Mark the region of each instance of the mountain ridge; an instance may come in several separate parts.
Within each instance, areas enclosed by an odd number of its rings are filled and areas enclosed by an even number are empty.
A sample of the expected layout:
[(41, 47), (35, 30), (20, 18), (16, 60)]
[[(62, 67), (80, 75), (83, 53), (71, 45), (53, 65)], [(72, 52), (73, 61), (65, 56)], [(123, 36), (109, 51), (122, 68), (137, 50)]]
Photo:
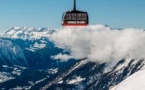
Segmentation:
[[(21, 89), (40, 90), (43, 88), (46, 90), (101, 90), (108, 90), (112, 87), (113, 87), (117, 85), (128, 77), (136, 72), (141, 70), (144, 66), (145, 62), (142, 58), (142, 60), (140, 60), (129, 58), (125, 58), (121, 60), (117, 60), (119, 61), (115, 64), (111, 64), (111, 68), (109, 67), (110, 63), (102, 62), (92, 62), (91, 60), (83, 61), (84, 60), (71, 59), (67, 61), (62, 61), (62, 60), (58, 58), (55, 60), (51, 57), (60, 54), (65, 54), (69, 55), (71, 53), (70, 52), (60, 47), (56, 47), (55, 43), (50, 40), (49, 41), (49, 36), (57, 31), (55, 30), (49, 30), (45, 28), (33, 28), (21, 27), (23, 28), (17, 27), (13, 27), (3, 33), (0, 39), (0, 51), (1, 49), (0, 58), (0, 89), (6, 89), (4, 90), (13, 89)], [(98, 26), (99, 30), (106, 28), (106, 27), (102, 25)], [(2, 62), (7, 60), (12, 62), (12, 63), (13, 64), (3, 63)], [(2, 59), (2, 54), (8, 59)], [(20, 60), (17, 58), (22, 58), (22, 61), (18, 62)], [(109, 26), (106, 30), (110, 30)], [(11, 61), (13, 61), (14, 58), (14, 62)], [(46, 88), (44, 87), (47, 86)]]
[(8, 29), (2, 33), (1, 32), (1, 37), (10, 38), (14, 38), (25, 39), (26, 41), (26, 39), (30, 40), (44, 38), (42, 37), (49, 38), (49, 35), (53, 33), (54, 32), (56, 31), (52, 29), (43, 28), (39, 28), (27, 27), (12, 27)]

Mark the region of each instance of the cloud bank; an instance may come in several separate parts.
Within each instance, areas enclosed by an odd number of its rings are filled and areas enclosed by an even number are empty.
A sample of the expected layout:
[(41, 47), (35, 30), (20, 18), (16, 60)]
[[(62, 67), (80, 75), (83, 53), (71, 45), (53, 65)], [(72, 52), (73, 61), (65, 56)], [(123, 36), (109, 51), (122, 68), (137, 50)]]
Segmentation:
[(145, 31), (139, 29), (129, 28), (124, 29), (120, 30), (116, 29), (112, 29), (103, 25), (89, 25), (91, 26), (83, 27), (66, 27), (61, 30), (58, 31), (51, 35), (50, 38), (56, 45), (57, 46), (61, 47), (70, 51), (70, 55), (66, 55), (61, 54), (54, 56), (54, 60), (55, 59), (61, 58), (67, 60), (65, 59), (73, 58), (78, 59), (87, 58), (92, 61), (99, 62), (104, 62), (117, 61), (122, 59), (128, 57), (128, 58), (141, 59), (145, 58)]

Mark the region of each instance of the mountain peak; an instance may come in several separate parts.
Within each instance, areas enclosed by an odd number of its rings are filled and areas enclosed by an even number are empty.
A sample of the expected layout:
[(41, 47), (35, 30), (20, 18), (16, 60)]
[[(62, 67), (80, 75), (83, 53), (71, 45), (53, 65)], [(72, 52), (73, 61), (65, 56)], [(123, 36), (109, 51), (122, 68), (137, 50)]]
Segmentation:
[(50, 30), (46, 28), (42, 27), (44, 28), (32, 27), (27, 27), (23, 26), (25, 27), (12, 27), (7, 30), (3, 32), (1, 36), (3, 37), (12, 38), (27, 39), (39, 39), (45, 37), (47, 37), (48, 38), (51, 33), (52, 35), (52, 33), (56, 31), (54, 30)]

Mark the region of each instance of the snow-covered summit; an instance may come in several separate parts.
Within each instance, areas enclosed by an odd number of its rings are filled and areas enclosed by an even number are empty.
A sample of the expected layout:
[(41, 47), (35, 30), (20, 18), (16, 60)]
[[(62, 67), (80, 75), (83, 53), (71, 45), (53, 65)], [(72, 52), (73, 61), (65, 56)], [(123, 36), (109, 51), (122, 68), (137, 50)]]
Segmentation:
[(22, 27), (12, 27), (10, 28), (1, 34), (2, 37), (13, 38), (26, 39), (30, 39), (28, 40), (33, 39), (39, 39), (45, 37), (50, 37), (48, 36), (54, 32), (56, 31), (52, 29), (42, 28), (36, 28)]
[(145, 90), (145, 77), (144, 79), (145, 73), (145, 69), (141, 70), (132, 75), (123, 81), (119, 84), (110, 90)]
[[(72, 29), (76, 29), (75, 27), (71, 28), (73, 27), (69, 28), (70, 27), (62, 28), (43, 28), (33, 27), (29, 27), (23, 26), (25, 27), (12, 27), (3, 32), (0, 33), (0, 37), (12, 38), (25, 39), (30, 39), (28, 40), (36, 39), (45, 38), (43, 37), (48, 38), (49, 38), (50, 34), (54, 33), (55, 32), (60, 29), (69, 29), (67, 30)], [(104, 25), (98, 24), (96, 25), (90, 25), (87, 27), (85, 28), (87, 29), (102, 30), (109, 30), (113, 28), (111, 28), (107, 25)], [(83, 29), (86, 29), (82, 27), (80, 27)], [(79, 29), (78, 26), (77, 28)]]

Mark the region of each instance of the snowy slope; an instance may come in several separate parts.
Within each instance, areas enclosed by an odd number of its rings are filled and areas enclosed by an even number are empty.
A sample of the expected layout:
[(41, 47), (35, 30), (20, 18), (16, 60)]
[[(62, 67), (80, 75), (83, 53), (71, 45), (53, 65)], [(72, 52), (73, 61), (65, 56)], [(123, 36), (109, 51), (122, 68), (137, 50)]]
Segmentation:
[[(107, 63), (103, 62), (99, 63), (94, 62), (90, 62), (90, 59), (84, 60), (72, 61), (68, 62), (70, 61), (63, 62), (58, 59), (54, 60), (50, 57), (61, 53), (64, 54), (69, 52), (67, 52), (61, 48), (57, 48), (54, 44), (54, 42), (49, 41), (50, 35), (56, 30), (49, 30), (46, 28), (38, 28), (18, 27), (12, 27), (1, 34), (1, 35), (0, 44), (0, 65), (3, 67), (0, 67), (0, 80), (0, 89), (4, 88), (7, 90), (15, 88), (21, 88), (25, 89), (28, 88), (34, 90), (39, 90), (43, 88), (45, 89), (54, 90), (97, 90), (108, 90), (112, 86), (119, 85), (112, 89), (117, 90), (126, 90), (120, 86), (125, 84), (119, 84), (122, 80), (126, 79), (128, 77), (139, 70), (144, 66), (145, 62), (144, 60), (137, 60), (130, 58), (131, 59), (124, 58), (124, 59), (119, 61), (119, 59), (117, 65), (113, 64), (110, 69), (110, 67), (108, 67)], [(30, 67), (26, 70), (13, 67), (11, 68), (8, 63), (9, 63), (20, 66), (29, 64), (28, 65), (32, 67)], [(106, 29), (106, 30), (110, 29), (112, 28), (107, 28), (104, 26), (97, 26), (97, 29), (102, 30)], [(21, 77), (16, 78), (13, 74), (18, 74), (16, 75)], [(132, 79), (133, 76), (129, 77)], [(58, 39), (58, 40), (62, 42), (62, 41)], [(130, 81), (130, 79), (128, 80), (126, 81)], [(121, 89), (118, 88), (121, 87)], [(33, 69), (36, 68), (35, 70)]]
[(27, 44), (28, 47), (24, 48), (30, 51), (35, 52), (37, 50), (45, 48), (49, 38), (50, 34), (51, 34), (56, 31), (56, 30), (44, 28), (37, 28), (21, 27), (12, 27), (0, 34), (0, 37), (14, 39), (19, 39), (31, 41), (31, 43), (29, 45)]
[(21, 27), (13, 27), (7, 30), (0, 35), (3, 37), (12, 38), (27, 39), (31, 40), (32, 39), (39, 39), (45, 37), (47, 37), (48, 38), (50, 34), (51, 34), (55, 31), (52, 29), (48, 30), (47, 28), (35, 28)]
[(16, 66), (17, 65), (14, 66), (2, 65), (3, 70), (1, 71), (0, 72), (0, 83), (2, 83), (9, 80), (14, 79), (16, 78), (14, 77), (20, 76), (23, 71), (23, 70), (28, 69), (26, 67)]
[(145, 74), (145, 69), (141, 70), (132, 75), (123, 81), (118, 85), (111, 89), (112, 90), (145, 90), (145, 76), (144, 78)]
[(27, 63), (23, 50), (17, 45), (12, 42), (12, 41), (5, 39), (0, 38), (0, 61), (1, 63), (0, 64), (4, 64), (15, 65), (27, 65)]

